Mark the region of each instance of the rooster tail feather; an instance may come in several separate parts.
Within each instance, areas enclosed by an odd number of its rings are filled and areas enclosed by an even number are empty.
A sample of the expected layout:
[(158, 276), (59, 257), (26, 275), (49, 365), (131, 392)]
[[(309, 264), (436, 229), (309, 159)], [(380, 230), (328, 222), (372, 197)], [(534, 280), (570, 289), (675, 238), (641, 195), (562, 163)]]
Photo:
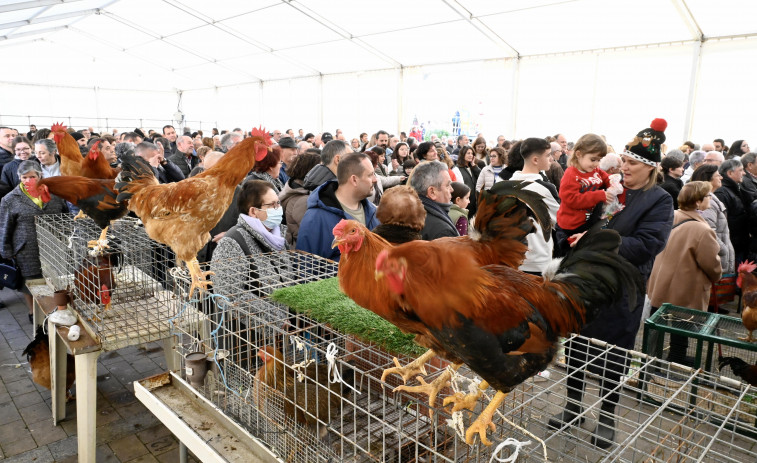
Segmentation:
[(572, 289), (576, 300), (581, 301), (585, 307), (585, 323), (592, 321), (599, 313), (601, 309), (621, 299), (625, 290), (629, 298), (629, 311), (635, 311), (638, 293), (644, 291), (645, 284), (642, 276), (635, 266), (617, 253), (622, 239), (616, 231), (602, 228), (606, 222), (601, 220), (587, 232), (560, 262), (558, 269), (552, 280), (568, 284)]
[(526, 235), (534, 230), (532, 222), (524, 219), (527, 215), (533, 217), (541, 225), (545, 240), (550, 240), (551, 220), (548, 209), (539, 193), (525, 189), (532, 182), (510, 181), (502, 181), (494, 184), (491, 189), (481, 191), (478, 200), (478, 210), (474, 226), (481, 235), (481, 241), (493, 240), (503, 237), (503, 234), (518, 232), (522, 235), (518, 238), (511, 235), (506, 237), (524, 240)]
[(38, 325), (36, 330), (35, 337), (26, 347), (21, 354), (27, 356), (27, 361), (31, 360), (31, 356), (34, 349), (39, 345), (48, 342), (48, 335), (44, 333), (43, 325)]
[(115, 188), (118, 192), (117, 201), (120, 202), (130, 199), (135, 192), (135, 187), (141, 187), (157, 183), (153, 170), (148, 162), (142, 158), (131, 154), (123, 154), (121, 158), (121, 163), (122, 170), (116, 179)]
[(730, 366), (734, 374), (738, 376), (745, 370), (748, 365), (745, 361), (737, 357), (719, 357), (719, 369), (722, 370), (726, 366)]

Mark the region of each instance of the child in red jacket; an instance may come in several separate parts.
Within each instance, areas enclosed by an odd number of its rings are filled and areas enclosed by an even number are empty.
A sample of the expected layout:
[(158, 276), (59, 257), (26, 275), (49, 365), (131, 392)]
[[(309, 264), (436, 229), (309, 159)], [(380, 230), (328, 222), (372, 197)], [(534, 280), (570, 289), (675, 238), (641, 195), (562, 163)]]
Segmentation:
[(596, 220), (589, 221), (593, 216), (600, 217), (602, 204), (611, 202), (616, 196), (606, 190), (610, 185), (608, 174), (598, 167), (600, 161), (607, 153), (607, 146), (602, 138), (594, 134), (586, 134), (579, 138), (574, 147), (574, 154), (568, 161), (569, 166), (566, 170), (560, 183), (559, 196), (561, 200), (560, 208), (557, 213), (556, 242), (555, 253), (556, 257), (564, 255), (569, 247), (569, 239), (572, 235), (586, 231)]

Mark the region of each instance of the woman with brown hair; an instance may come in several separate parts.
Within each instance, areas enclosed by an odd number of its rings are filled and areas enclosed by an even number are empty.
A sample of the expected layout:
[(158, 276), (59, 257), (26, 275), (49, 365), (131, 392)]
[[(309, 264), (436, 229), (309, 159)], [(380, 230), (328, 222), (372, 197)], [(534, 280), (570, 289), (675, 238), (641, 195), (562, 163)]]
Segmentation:
[(489, 150), (487, 149), (486, 140), (482, 137), (477, 137), (472, 145), (472, 146), (476, 162), (481, 169), (486, 164)]
[(504, 149), (496, 146), (489, 151), (489, 164), (482, 169), (479, 175), (474, 192), (474, 196), (483, 189), (489, 189), (498, 181), (503, 180), (498, 176), (504, 167), (507, 155)]
[[(474, 149), (468, 146), (463, 146), (458, 153), (458, 158), (455, 167), (452, 169), (455, 175), (456, 181), (464, 184), (472, 191), (476, 191), (476, 185), (481, 171), (476, 162), (475, 158)], [(477, 210), (477, 206), (476, 195), (471, 195), (469, 206), (468, 204), (469, 217), (473, 217)]]

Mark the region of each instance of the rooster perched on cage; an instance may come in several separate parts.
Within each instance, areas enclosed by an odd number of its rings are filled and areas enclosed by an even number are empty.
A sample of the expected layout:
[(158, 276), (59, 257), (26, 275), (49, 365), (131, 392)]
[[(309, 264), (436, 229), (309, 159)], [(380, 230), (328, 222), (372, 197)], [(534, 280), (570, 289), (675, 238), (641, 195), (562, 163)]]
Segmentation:
[(48, 202), (52, 193), (77, 206), (101, 228), (102, 232), (98, 240), (90, 241), (88, 245), (95, 248), (95, 253), (102, 253), (104, 248), (108, 248), (107, 231), (111, 222), (124, 217), (128, 212), (126, 201), (120, 203), (116, 200), (115, 179), (94, 179), (77, 176), (57, 176), (39, 180), (30, 190), (30, 194), (41, 198), (43, 202)]
[[(551, 227), (546, 225), (550, 220), (547, 209), (540, 195), (524, 188), (528, 182), (497, 182), (490, 190), (481, 191), (478, 201), (478, 212), (473, 231), (478, 239), (467, 236), (438, 239), (423, 245), (455, 251), (470, 256), (479, 266), (498, 264), (516, 268), (522, 264), (527, 249), (526, 236), (536, 229), (529, 215), (534, 215), (548, 234)], [(339, 246), (342, 256), (339, 265), (339, 282), (341, 290), (359, 305), (375, 313), (392, 323), (405, 332), (418, 334), (424, 330), (423, 324), (407, 315), (389, 290), (386, 279), (375, 280), (368, 276), (375, 272), (376, 259), (381, 251), (393, 246), (354, 220), (342, 220), (334, 229), (334, 245)], [(392, 373), (400, 373), (405, 383), (417, 374), (427, 374), (423, 364), (435, 354), (429, 351), (411, 364), (401, 367), (398, 360), (394, 359), (396, 367), (385, 370), (382, 376), (382, 380)], [(392, 208), (398, 216), (390, 220), (403, 224), (424, 223), (420, 213), (425, 214), (419, 199), (415, 193), (415, 199), (420, 205), (420, 211), (408, 200), (398, 208)], [(451, 373), (445, 372), (432, 383), (413, 388), (399, 388), (429, 394), (429, 405), (433, 406), (437, 395), (451, 377)], [(415, 341), (429, 349), (433, 345), (420, 334)], [(435, 269), (434, 273), (458, 271), (453, 266), (442, 269)], [(448, 283), (457, 279), (445, 274), (441, 282)], [(388, 190), (387, 195), (394, 190), (399, 187)]]
[[(617, 254), (621, 239), (617, 232), (600, 228), (605, 222), (600, 222), (586, 233), (551, 272), (546, 272), (543, 279), (504, 265), (482, 265), (472, 254), (450, 246), (439, 246), (434, 242), (415, 241), (387, 249), (379, 255), (376, 265), (377, 276), (384, 276), (402, 311), (402, 316), (413, 323), (414, 330), (435, 353), (457, 364), (464, 363), (480, 376), (498, 391), (490, 403), (466, 432), (466, 441), (471, 445), (477, 432), (484, 444), (491, 445), (486, 436), (487, 429), (494, 428), (491, 419), (508, 392), (519, 384), (547, 367), (556, 353), (558, 338), (576, 332), (598, 315), (600, 310), (622, 297), (624, 290), (634, 297), (644, 286), (641, 276), (634, 266)], [(452, 397), (448, 401), (455, 402), (468, 398)]]
[(190, 298), (196, 288), (202, 293), (212, 283), (204, 278), (213, 272), (202, 272), (196, 257), (198, 252), (211, 238), (209, 232), (219, 221), (231, 202), (236, 187), (245, 177), (257, 161), (262, 160), (271, 148), (271, 138), (264, 130), (252, 128), (251, 136), (235, 146), (211, 168), (195, 176), (175, 183), (159, 184), (149, 164), (143, 159), (130, 155), (122, 156), (122, 171), (116, 183), (118, 202), (129, 200), (128, 208), (140, 218), (149, 237), (156, 241), (168, 245), (187, 266), (191, 277)]
[(753, 331), (757, 329), (757, 277), (753, 273), (757, 268), (757, 264), (750, 261), (739, 264), (738, 269), (737, 286), (741, 288), (743, 305), (741, 317), (748, 334), (746, 338), (739, 338), (748, 342), (754, 342)]
[(52, 124), (51, 130), (54, 136), (54, 142), (56, 143), (61, 160), (60, 170), (62, 175), (67, 176), (82, 176), (81, 170), (83, 159), (78, 143), (67, 131), (67, 127), (61, 123)]
[[(83, 261), (75, 271), (74, 283), (78, 296), (84, 303), (98, 306), (103, 306), (103, 313), (111, 308), (111, 300), (113, 291), (116, 287), (114, 274), (116, 269), (120, 264), (122, 256), (120, 251), (117, 251), (108, 253), (85, 257)], [(97, 319), (98, 316), (96, 312), (93, 318)]]
[[(35, 338), (27, 345), (22, 354), (26, 356), (31, 369), (33, 381), (43, 387), (51, 390), (50, 360), (49, 338), (45, 332), (42, 325), (37, 327)], [(72, 397), (70, 389), (75, 379), (75, 372), (74, 357), (67, 353), (66, 387), (67, 395), (67, 399)]]
[[(340, 383), (330, 384), (327, 366), (311, 364), (301, 370), (303, 381), (298, 381), (298, 373), (289, 365), (285, 363), (283, 353), (271, 346), (265, 346), (257, 352), (263, 363), (254, 377), (260, 382), (283, 395), (284, 412), (289, 416), (293, 416), (296, 422), (307, 425), (317, 430), (320, 437), (325, 437), (326, 427), (319, 427), (318, 422), (327, 423), (341, 414), (342, 396), (347, 392), (347, 387)], [(350, 386), (354, 385), (354, 369), (348, 368), (342, 374), (342, 379)], [(258, 408), (263, 410), (263, 401), (269, 397), (261, 391), (256, 394)]]

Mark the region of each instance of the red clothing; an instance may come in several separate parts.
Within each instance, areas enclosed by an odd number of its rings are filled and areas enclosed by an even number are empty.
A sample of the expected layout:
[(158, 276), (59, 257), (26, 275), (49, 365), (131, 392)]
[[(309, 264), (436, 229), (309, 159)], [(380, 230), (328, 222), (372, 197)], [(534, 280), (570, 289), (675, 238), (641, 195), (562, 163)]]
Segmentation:
[(582, 172), (578, 169), (571, 166), (565, 172), (560, 184), (559, 195), (561, 202), (557, 215), (557, 225), (564, 230), (575, 230), (584, 224), (597, 204), (606, 201), (605, 189), (609, 187), (609, 177), (606, 172), (598, 168), (588, 173)]

